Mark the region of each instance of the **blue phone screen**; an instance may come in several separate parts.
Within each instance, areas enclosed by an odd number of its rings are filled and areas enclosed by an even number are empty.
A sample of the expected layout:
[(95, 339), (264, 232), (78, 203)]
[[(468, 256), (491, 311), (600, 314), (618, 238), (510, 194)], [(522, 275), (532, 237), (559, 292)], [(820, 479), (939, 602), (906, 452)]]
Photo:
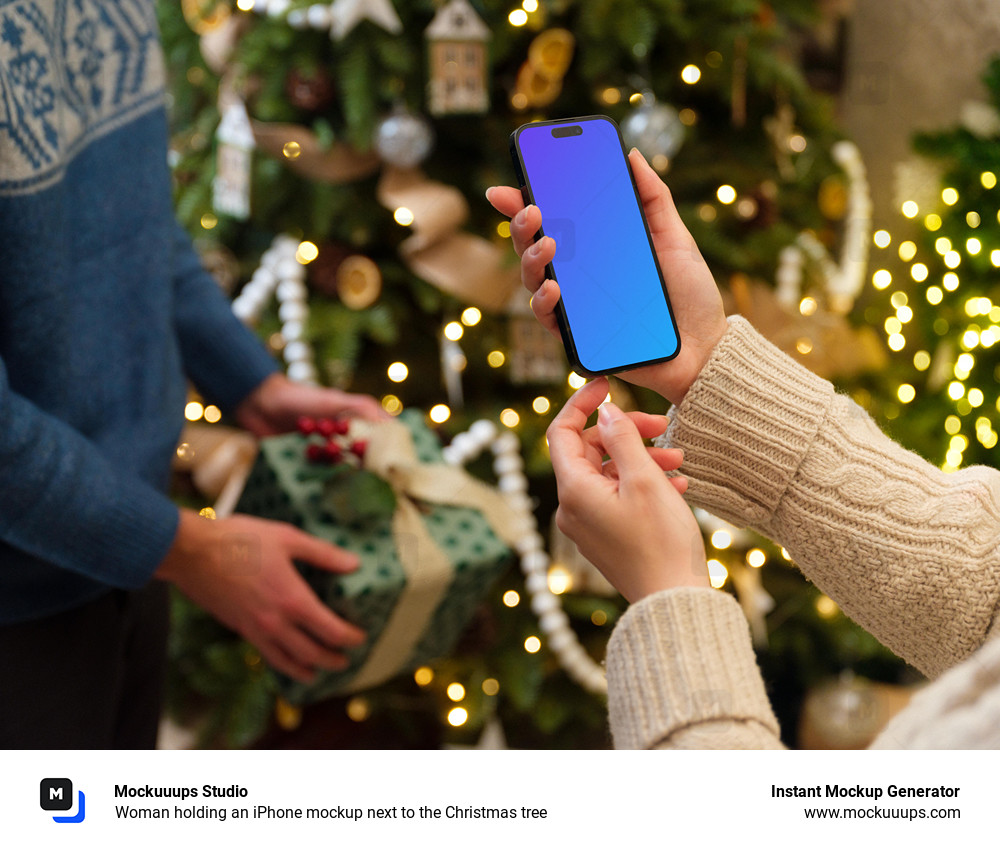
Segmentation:
[(542, 232), (556, 240), (556, 251), (552, 266), (561, 290), (563, 305), (580, 367), (595, 374), (672, 357), (678, 351), (678, 337), (663, 284), (649, 240), (616, 125), (608, 119), (596, 118), (526, 126), (519, 131), (517, 141), (529, 190), (543, 217)]

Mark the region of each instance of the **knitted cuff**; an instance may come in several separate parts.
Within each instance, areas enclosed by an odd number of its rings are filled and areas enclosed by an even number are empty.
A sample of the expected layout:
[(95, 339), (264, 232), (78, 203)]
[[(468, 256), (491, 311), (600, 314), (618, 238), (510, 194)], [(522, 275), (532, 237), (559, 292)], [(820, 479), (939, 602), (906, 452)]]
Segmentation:
[[(759, 730), (778, 738), (778, 725), (769, 704), (752, 649), (746, 619), (737, 602), (729, 594), (709, 589), (679, 588), (654, 594), (631, 606), (616, 627), (608, 646), (607, 665), (610, 721), (616, 749), (650, 748), (667, 742), (671, 736), (702, 723), (705, 730), (719, 730), (718, 748), (732, 748), (733, 736), (724, 733), (736, 724), (759, 725)], [(714, 746), (708, 739), (701, 745), (708, 749)]]
[(658, 443), (684, 449), (685, 457), (681, 472), (689, 479), (688, 501), (740, 526), (760, 526), (772, 515), (817, 431), (834, 394), (832, 385), (807, 370), (767, 341), (743, 317), (729, 317), (729, 327), (680, 405), (670, 410), (671, 424)]

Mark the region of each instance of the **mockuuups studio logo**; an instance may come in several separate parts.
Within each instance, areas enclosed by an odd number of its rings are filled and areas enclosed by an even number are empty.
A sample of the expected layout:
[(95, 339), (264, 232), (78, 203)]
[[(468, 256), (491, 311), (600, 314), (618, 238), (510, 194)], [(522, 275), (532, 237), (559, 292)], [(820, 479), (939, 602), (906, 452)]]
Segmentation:
[[(40, 781), (40, 805), (43, 810), (69, 812), (73, 807), (73, 788), (72, 781), (67, 778), (45, 778)], [(76, 813), (71, 815), (53, 816), (53, 820), (58, 823), (81, 823), (85, 818), (85, 797), (83, 791), (78, 791), (78, 809)]]

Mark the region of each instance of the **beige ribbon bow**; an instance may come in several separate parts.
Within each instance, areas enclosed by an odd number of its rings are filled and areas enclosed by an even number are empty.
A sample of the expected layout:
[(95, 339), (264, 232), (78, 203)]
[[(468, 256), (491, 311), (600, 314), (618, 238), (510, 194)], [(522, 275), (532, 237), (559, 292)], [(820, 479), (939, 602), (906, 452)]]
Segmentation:
[(396, 495), (397, 505), (392, 520), (392, 532), (406, 580), (402, 594), (364, 664), (350, 684), (353, 689), (360, 690), (380, 683), (398, 671), (411, 655), (415, 641), (426, 629), (451, 582), (453, 570), (448, 558), (431, 536), (416, 501), (474, 508), (482, 513), (498, 538), (512, 546), (517, 538), (517, 516), (498, 491), (477, 480), (460, 468), (441, 463), (423, 463), (418, 460), (409, 430), (401, 422), (391, 421), (372, 426), (365, 455), (365, 467), (388, 482)]

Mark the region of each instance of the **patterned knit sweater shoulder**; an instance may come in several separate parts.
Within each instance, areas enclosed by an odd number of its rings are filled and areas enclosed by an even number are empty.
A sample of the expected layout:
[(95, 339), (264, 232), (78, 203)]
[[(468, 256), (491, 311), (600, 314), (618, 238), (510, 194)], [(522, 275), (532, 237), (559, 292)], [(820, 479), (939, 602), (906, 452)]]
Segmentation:
[[(979, 466), (947, 474), (889, 440), (853, 401), (773, 347), (744, 320), (736, 316), (697, 380), (676, 409), (662, 443), (684, 449), (689, 501), (740, 527), (751, 527), (786, 548), (805, 575), (884, 644), (937, 681), (926, 687), (880, 736), (875, 747), (1000, 747), (1000, 641), (994, 640), (1000, 596), (1000, 472)], [(607, 654), (611, 732), (617, 747), (752, 748), (780, 746), (778, 730), (752, 650), (746, 619), (732, 597), (717, 590), (679, 589), (657, 593), (632, 606), (615, 629)]]
[(0, 623), (26, 620), (72, 607), (115, 587), (141, 587), (169, 548), (176, 530), (178, 511), (162, 493), (182, 423), (187, 375), (208, 398), (231, 410), (276, 367), (269, 356), (237, 321), (172, 216), (163, 82), (164, 70), (152, 0), (11, 0), (0, 4)]

